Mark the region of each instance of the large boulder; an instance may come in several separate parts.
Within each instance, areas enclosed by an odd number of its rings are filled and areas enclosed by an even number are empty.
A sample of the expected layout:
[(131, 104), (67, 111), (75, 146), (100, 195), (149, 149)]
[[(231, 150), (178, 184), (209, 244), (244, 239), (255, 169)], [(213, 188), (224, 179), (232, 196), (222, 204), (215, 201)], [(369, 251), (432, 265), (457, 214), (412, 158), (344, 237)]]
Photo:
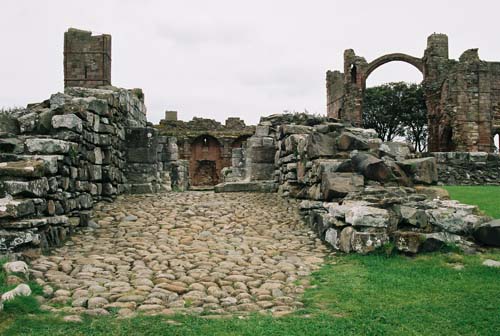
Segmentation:
[(399, 161), (398, 163), (403, 169), (412, 179), (414, 183), (419, 184), (435, 184), (438, 180), (438, 175), (436, 159), (433, 157), (428, 157), (426, 158), (422, 158)]
[(447, 244), (454, 244), (463, 247), (470, 247), (472, 244), (463, 239), (461, 236), (445, 232), (426, 233), (407, 231), (396, 231), (393, 235), (394, 243), (397, 250), (406, 253), (415, 254), (421, 252), (431, 252), (438, 251)]
[(338, 137), (337, 142), (337, 148), (342, 151), (359, 150), (368, 150), (370, 147), (367, 141), (364, 139), (349, 132), (344, 132)]
[(428, 219), (427, 215), (423, 209), (419, 209), (415, 207), (404, 205), (399, 206), (399, 210), (401, 217), (401, 224), (421, 228), (427, 227), (428, 223)]
[(364, 180), (363, 176), (355, 173), (345, 173), (327, 172), (323, 172), (321, 180), (321, 190), (324, 201), (331, 201), (332, 199), (345, 197), (348, 193), (360, 190), (364, 185)]
[(335, 217), (344, 220), (346, 224), (356, 227), (372, 227), (385, 228), (389, 226), (391, 222), (391, 217), (389, 211), (385, 209), (378, 208), (371, 206), (366, 201), (344, 201), (342, 205), (332, 203), (325, 206), (330, 214)]
[(489, 217), (479, 216), (477, 206), (462, 204), (456, 201), (434, 201), (427, 204), (434, 207), (425, 211), (429, 219), (429, 223), (443, 231), (455, 234), (467, 235), (472, 232), (473, 228), (485, 222)]
[(304, 151), (308, 159), (314, 159), (322, 157), (332, 157), (335, 153), (335, 138), (328, 134), (316, 133), (316, 132), (309, 135), (305, 140)]
[(364, 153), (356, 153), (351, 159), (354, 170), (364, 175), (364, 177), (368, 179), (377, 181), (382, 182), (389, 180), (394, 177), (391, 170), (385, 163), (383, 160), (379, 159), (372, 155)]
[(397, 142), (383, 142), (379, 147), (379, 151), (384, 155), (390, 156), (394, 159), (399, 161), (404, 160), (408, 158), (411, 152), (409, 145), (405, 143)]
[(474, 229), (473, 235), (476, 240), (480, 243), (485, 245), (496, 246), (500, 246), (500, 218), (495, 220), (491, 221), (477, 225)]
[(351, 239), (351, 247), (353, 251), (362, 254), (364, 254), (375, 251), (376, 249), (381, 247), (388, 242), (389, 242), (389, 238), (386, 232), (363, 232), (353, 231)]

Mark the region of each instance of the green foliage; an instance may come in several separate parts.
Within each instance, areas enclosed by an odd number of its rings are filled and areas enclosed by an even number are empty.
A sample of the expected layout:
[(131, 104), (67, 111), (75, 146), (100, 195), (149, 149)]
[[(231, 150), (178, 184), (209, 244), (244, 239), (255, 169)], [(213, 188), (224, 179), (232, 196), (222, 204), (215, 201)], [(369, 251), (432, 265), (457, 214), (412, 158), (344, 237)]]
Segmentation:
[(384, 256), (388, 258), (397, 255), (397, 250), (395, 244), (392, 242), (387, 242), (377, 249), (376, 250), (374, 254), (380, 255)]
[(408, 142), (412, 143), (415, 151), (424, 151), (426, 148), (427, 126), (427, 111), (423, 91), (421, 85), (402, 82), (395, 82), (365, 89), (363, 105), (363, 123), (365, 127), (371, 128), (375, 129), (383, 141), (391, 141), (398, 137), (405, 137)]
[(487, 215), (496, 218), (500, 218), (500, 198), (498, 197), (500, 194), (500, 186), (446, 186), (444, 187), (450, 194), (451, 198), (467, 204), (476, 205)]

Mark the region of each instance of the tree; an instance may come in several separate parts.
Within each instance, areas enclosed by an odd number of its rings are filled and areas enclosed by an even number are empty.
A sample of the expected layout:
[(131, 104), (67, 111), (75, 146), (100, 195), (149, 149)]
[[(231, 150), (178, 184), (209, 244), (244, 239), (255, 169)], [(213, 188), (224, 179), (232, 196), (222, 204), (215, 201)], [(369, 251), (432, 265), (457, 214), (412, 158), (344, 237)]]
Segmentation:
[(391, 141), (398, 137), (403, 137), (413, 145), (415, 151), (422, 151), (426, 149), (427, 126), (427, 112), (423, 92), (421, 85), (402, 82), (390, 83), (366, 89), (363, 104), (363, 121), (364, 127), (375, 129), (383, 141)]

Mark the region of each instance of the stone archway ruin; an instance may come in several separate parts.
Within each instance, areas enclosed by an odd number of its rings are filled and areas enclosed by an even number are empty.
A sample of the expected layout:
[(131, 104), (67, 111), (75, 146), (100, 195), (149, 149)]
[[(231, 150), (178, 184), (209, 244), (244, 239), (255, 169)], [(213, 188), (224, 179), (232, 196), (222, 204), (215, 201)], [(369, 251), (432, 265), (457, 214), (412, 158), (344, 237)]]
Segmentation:
[(476, 151), (493, 152), (495, 148), (493, 140), (494, 130), (500, 128), (500, 62), (488, 62), (480, 60), (477, 49), (470, 49), (464, 52), (457, 61), (448, 58), (448, 37), (443, 34), (434, 34), (428, 37), (426, 49), (422, 58), (416, 57), (401, 53), (386, 54), (370, 62), (359, 56), (351, 49), (344, 50), (344, 72), (336, 71), (328, 71), (326, 76), (327, 86), (327, 115), (362, 127), (362, 104), (367, 77), (376, 69), (387, 62), (400, 61), (411, 64), (423, 74), (423, 86), (428, 113), (428, 127), (429, 131), (428, 146), (430, 152), (465, 151)]

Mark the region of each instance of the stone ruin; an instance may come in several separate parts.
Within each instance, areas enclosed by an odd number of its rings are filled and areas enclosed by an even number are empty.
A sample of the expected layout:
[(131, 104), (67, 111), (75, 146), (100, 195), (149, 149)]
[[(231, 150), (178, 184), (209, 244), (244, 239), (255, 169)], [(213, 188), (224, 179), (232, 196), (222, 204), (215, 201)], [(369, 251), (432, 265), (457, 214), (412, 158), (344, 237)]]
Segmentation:
[(255, 131), (255, 127), (245, 125), (244, 121), (239, 118), (232, 117), (227, 119), (224, 125), (212, 119), (196, 118), (188, 122), (177, 120), (177, 111), (165, 111), (165, 120), (161, 120), (157, 127), (159, 134), (177, 139), (177, 146), (179, 150), (179, 158), (189, 162), (189, 172), (190, 186), (197, 187), (212, 187), (222, 181), (221, 176), (221, 171), (225, 168), (231, 166), (231, 159), (234, 150), (238, 150), (244, 146), (245, 142)]
[[(374, 131), (355, 127), (338, 119), (296, 114), (275, 115), (261, 119), (261, 123), (254, 129), (235, 119), (228, 119), (225, 126), (213, 121), (196, 118), (190, 122), (179, 122), (172, 111), (168, 112), (164, 121), (156, 127), (147, 122), (143, 91), (139, 89), (127, 90), (111, 86), (110, 67), (110, 39), (109, 35), (95, 36), (88, 32), (71, 29), (65, 34), (65, 90), (40, 103), (0, 114), (0, 254), (30, 248), (45, 249), (58, 245), (77, 228), (88, 226), (94, 204), (101, 201), (111, 201), (123, 193), (153, 193), (171, 190), (182, 191), (189, 188), (190, 178), (196, 184), (210, 184), (223, 180), (215, 188), (215, 192), (236, 191), (278, 192), (281, 196), (303, 199), (299, 210), (321, 238), (334, 248), (346, 252), (365, 253), (392, 241), (398, 250), (410, 253), (433, 250), (446, 243), (454, 243), (470, 249), (476, 242), (498, 246), (500, 225), (481, 215), (475, 207), (448, 200), (439, 190), (427, 187), (439, 181), (440, 163), (458, 160), (457, 169), (446, 176), (459, 176), (469, 168), (460, 159), (460, 154), (445, 154), (419, 158), (413, 156), (407, 146), (395, 143), (381, 143)], [(486, 167), (499, 157), (470, 153), (467, 157), (472, 167)], [(492, 177), (494, 183), (500, 174), (494, 175), (477, 174), (478, 180)]]
[(481, 60), (478, 55), (478, 49), (470, 49), (464, 52), (458, 60), (448, 59), (448, 37), (443, 34), (431, 34), (427, 40), (427, 46), (423, 57), (416, 57), (401, 53), (395, 53), (384, 55), (370, 62), (359, 56), (351, 49), (344, 50), (344, 72), (336, 71), (328, 71), (326, 75), (327, 99), (327, 112), (328, 116), (350, 122), (357, 126), (362, 126), (362, 106), (367, 77), (376, 69), (386, 63), (394, 61), (406, 62), (417, 68), (423, 75), (423, 87), (428, 113), (428, 128), (429, 132), (428, 147), (430, 152), (493, 152), (495, 148), (494, 141), (495, 134), (500, 134), (500, 62), (490, 62)]
[(215, 192), (246, 191), (277, 192), (283, 196), (301, 199), (300, 210), (305, 219), (321, 238), (334, 249), (346, 252), (368, 253), (389, 243), (393, 243), (396, 249), (405, 253), (414, 253), (439, 250), (444, 244), (455, 244), (465, 249), (472, 249), (476, 243), (500, 244), (499, 223), (481, 214), (476, 207), (449, 200), (447, 193), (442, 189), (430, 187), (438, 182), (438, 165), (435, 157), (416, 158), (405, 143), (381, 142), (374, 130), (357, 128), (333, 118), (317, 117), (301, 114), (264, 116), (256, 129), (255, 135), (248, 139), (244, 154), (236, 151), (233, 160), (235, 164), (225, 176), (226, 181), (215, 187)]

